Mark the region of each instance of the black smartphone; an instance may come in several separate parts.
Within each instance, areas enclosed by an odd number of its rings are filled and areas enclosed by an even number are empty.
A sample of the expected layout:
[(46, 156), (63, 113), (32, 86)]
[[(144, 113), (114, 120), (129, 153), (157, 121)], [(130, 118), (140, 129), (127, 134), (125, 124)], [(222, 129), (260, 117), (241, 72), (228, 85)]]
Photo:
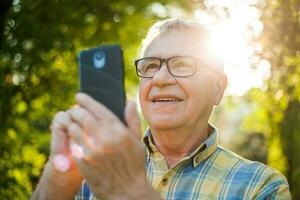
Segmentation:
[(107, 45), (98, 47), (81, 51), (78, 56), (79, 70), (80, 91), (86, 93), (91, 96), (95, 99), (103, 104), (112, 111), (125, 123), (124, 112), (126, 97), (124, 85), (124, 72), (123, 55), (121, 47), (118, 45)]

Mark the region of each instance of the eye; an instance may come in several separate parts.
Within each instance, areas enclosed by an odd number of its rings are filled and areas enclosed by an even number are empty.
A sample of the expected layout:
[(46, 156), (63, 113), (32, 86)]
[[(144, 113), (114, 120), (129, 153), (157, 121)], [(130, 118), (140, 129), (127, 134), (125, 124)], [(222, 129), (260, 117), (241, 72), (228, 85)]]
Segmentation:
[(150, 73), (158, 71), (160, 67), (158, 63), (152, 62), (145, 62), (142, 67), (142, 69), (141, 69), (143, 73)]
[(154, 69), (158, 69), (159, 67), (160, 66), (156, 63), (150, 63), (145, 66), (145, 71)]
[(193, 69), (194, 67), (193, 63), (181, 61), (180, 62), (176, 62), (172, 63), (172, 70), (180, 71), (184, 71)]
[(144, 58), (140, 60), (139, 60), (137, 65), (138, 69), (138, 73), (143, 76), (147, 76), (152, 77), (155, 72), (159, 71), (160, 67), (160, 60), (155, 58)]

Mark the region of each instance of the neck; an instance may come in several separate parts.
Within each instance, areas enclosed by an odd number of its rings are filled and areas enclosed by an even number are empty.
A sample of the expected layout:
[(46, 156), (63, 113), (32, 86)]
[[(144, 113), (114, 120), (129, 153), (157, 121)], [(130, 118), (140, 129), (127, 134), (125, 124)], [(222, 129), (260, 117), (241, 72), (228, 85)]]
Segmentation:
[(192, 152), (208, 137), (209, 131), (208, 126), (208, 122), (197, 125), (197, 128), (193, 127), (178, 128), (170, 130), (156, 130), (151, 129), (151, 133), (156, 147), (164, 156), (167, 162), (169, 168), (173, 167), (176, 163), (188, 155)]

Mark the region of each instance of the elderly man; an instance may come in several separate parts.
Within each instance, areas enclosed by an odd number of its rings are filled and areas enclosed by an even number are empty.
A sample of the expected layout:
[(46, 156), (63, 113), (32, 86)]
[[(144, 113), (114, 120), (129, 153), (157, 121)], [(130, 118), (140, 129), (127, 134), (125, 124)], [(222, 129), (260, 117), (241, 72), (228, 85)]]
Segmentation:
[[(219, 146), (217, 140), (218, 134), (216, 128), (208, 122), (214, 106), (219, 104), (223, 96), (227, 83), (227, 79), (223, 72), (222, 62), (214, 57), (207, 44), (208, 38), (208, 32), (206, 28), (195, 22), (177, 19), (168, 19), (154, 24), (145, 39), (142, 46), (142, 57), (135, 62), (137, 74), (141, 79), (139, 90), (139, 98), (142, 111), (149, 126), (142, 141), (138, 138), (141, 134), (139, 120), (134, 103), (128, 103), (125, 110), (126, 126), (108, 109), (85, 94), (80, 93), (76, 95), (77, 106), (65, 112), (60, 112), (55, 116), (51, 128), (52, 132), (51, 155), (32, 199), (79, 199), (209, 199), (291, 199), (288, 184), (284, 176), (275, 170), (260, 163), (247, 160)], [(70, 166), (69, 170), (61, 173), (53, 164), (55, 156), (61, 154), (69, 158)], [(80, 156), (72, 156), (68, 144), (75, 144), (80, 147)]]

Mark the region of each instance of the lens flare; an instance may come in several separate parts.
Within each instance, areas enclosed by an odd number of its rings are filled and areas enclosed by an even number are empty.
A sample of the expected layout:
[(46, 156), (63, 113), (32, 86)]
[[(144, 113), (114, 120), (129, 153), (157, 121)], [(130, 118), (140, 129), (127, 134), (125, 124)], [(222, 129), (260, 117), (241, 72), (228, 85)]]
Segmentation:
[(70, 166), (70, 162), (68, 158), (66, 158), (68, 157), (62, 154), (59, 154), (55, 156), (53, 161), (54, 165), (54, 166), (58, 171), (63, 172), (67, 172), (69, 170)]
[(70, 143), (70, 148), (72, 156), (78, 159), (82, 159), (83, 157), (84, 156), (82, 147), (78, 146), (80, 145), (73, 143), (71, 145)]
[[(198, 9), (194, 11), (194, 18), (211, 28), (211, 48), (213, 53), (217, 54), (220, 58), (224, 60), (224, 71), (228, 78), (228, 87), (226, 90), (226, 94), (232, 96), (243, 96), (246, 92), (252, 88), (265, 88), (265, 80), (269, 77), (271, 70), (271, 65), (265, 61), (259, 60), (254, 62), (254, 58), (261, 52), (261, 45), (257, 40), (258, 37), (263, 29), (263, 25), (260, 19), (261, 15), (261, 11), (253, 5), (258, 0), (250, 1), (231, 1), (213, 0), (209, 1), (205, 1), (205, 5), (209, 8), (219, 8), (220, 10), (215, 9), (218, 16), (222, 16), (222, 10), (228, 10), (228, 16), (220, 17), (214, 17), (214, 15), (202, 9)], [(261, 66), (260, 62), (264, 62), (265, 64)]]

